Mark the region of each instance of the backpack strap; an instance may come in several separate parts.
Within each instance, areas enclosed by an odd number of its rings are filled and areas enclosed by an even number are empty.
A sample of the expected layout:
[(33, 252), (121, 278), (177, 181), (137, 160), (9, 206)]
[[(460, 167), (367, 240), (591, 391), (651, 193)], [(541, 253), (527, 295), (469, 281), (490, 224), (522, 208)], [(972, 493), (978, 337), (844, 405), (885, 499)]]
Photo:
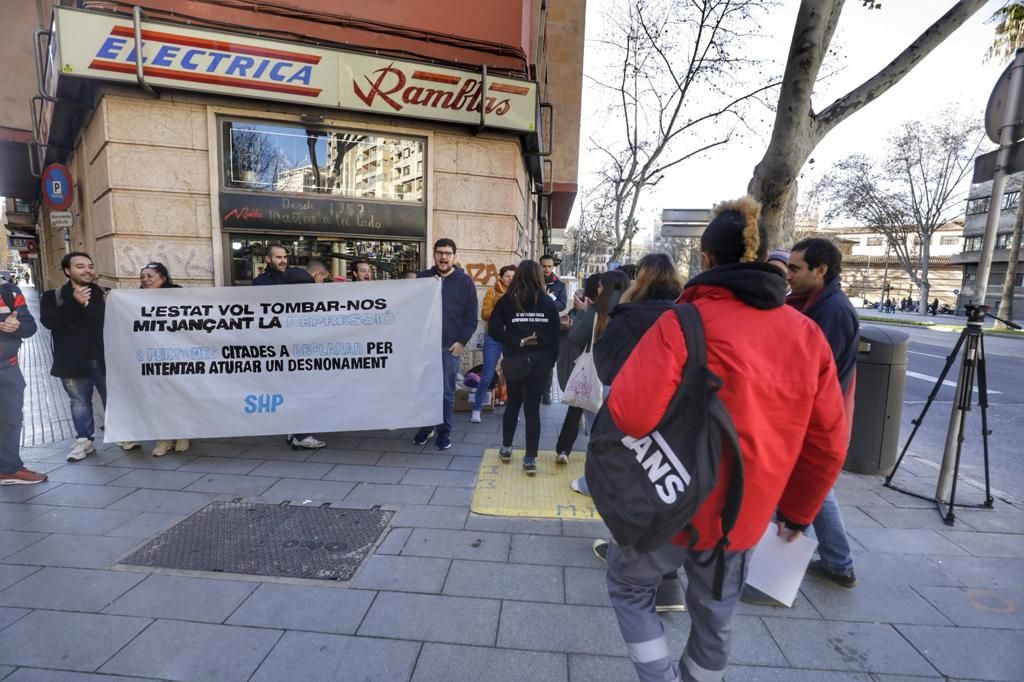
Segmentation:
[[(687, 303), (674, 307), (686, 341), (688, 356), (686, 365), (704, 370), (712, 389), (707, 406), (710, 427), (719, 430), (733, 454), (734, 464), (721, 514), (722, 536), (706, 560), (697, 563), (705, 567), (715, 561), (715, 572), (713, 584), (713, 599), (721, 601), (724, 582), (725, 558), (724, 554), (730, 543), (728, 535), (734, 527), (741, 507), (744, 488), (744, 472), (740, 445), (734, 422), (717, 393), (722, 386), (722, 380), (707, 368), (706, 338), (702, 319), (695, 305)], [(691, 536), (690, 549), (694, 549), (698, 537), (695, 528), (690, 527)]]

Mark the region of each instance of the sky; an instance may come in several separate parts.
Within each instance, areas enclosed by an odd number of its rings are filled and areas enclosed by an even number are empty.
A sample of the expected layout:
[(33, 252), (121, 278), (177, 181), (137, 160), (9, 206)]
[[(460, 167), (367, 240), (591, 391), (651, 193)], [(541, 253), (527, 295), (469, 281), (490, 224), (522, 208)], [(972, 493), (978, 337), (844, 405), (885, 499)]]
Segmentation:
[[(983, 61), (995, 27), (987, 20), (1002, 3), (993, 0), (932, 52), (892, 89), (838, 125), (810, 155), (816, 163), (805, 166), (801, 190), (810, 185), (836, 162), (857, 151), (881, 155), (888, 132), (904, 121), (925, 119), (950, 103), (959, 103), (965, 112), (976, 111), (980, 119), (993, 87), (1006, 63)], [(847, 0), (832, 46), (839, 49), (832, 75), (816, 89), (813, 101), (816, 112), (878, 71), (954, 4), (953, 0), (886, 0), (878, 10), (865, 10), (859, 0)], [(749, 117), (755, 130), (745, 133), (742, 139), (684, 163), (669, 171), (665, 179), (641, 199), (640, 224), (644, 230), (654, 223), (662, 208), (708, 208), (716, 202), (744, 194), (755, 165), (762, 157), (769, 141), (774, 114), (761, 107)], [(600, 155), (590, 150), (592, 138), (608, 134), (607, 116), (602, 110), (605, 95), (589, 78), (601, 78), (600, 63), (604, 56), (599, 40), (611, 4), (628, 0), (589, 0), (587, 14), (579, 180), (581, 192), (595, 183), (594, 175), (600, 166)], [(800, 1), (780, 0), (761, 20), (762, 39), (751, 41), (750, 55), (775, 61), (770, 67), (781, 76)]]

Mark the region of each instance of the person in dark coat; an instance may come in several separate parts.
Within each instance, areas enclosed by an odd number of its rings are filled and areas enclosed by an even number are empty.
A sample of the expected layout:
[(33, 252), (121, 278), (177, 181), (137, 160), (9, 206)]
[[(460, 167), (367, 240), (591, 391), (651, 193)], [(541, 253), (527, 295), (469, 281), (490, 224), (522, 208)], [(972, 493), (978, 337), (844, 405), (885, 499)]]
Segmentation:
[[(573, 309), (570, 313), (572, 328), (563, 334), (559, 349), (557, 372), (559, 384), (563, 392), (576, 361), (590, 342), (595, 315), (594, 303), (598, 297), (601, 274), (595, 273), (587, 277), (583, 288), (577, 291), (573, 298)], [(578, 434), (583, 412), (581, 407), (568, 406), (556, 443), (556, 463), (564, 464), (568, 462), (568, 458)]]
[(26, 469), (20, 455), (20, 448), (23, 419), (24, 390), (26, 386), (18, 361), (18, 355), (23, 339), (29, 338), (37, 332), (37, 325), (28, 308), (23, 294), (14, 283), (3, 283), (0, 287), (0, 485), (38, 484), (47, 480), (47, 475)]

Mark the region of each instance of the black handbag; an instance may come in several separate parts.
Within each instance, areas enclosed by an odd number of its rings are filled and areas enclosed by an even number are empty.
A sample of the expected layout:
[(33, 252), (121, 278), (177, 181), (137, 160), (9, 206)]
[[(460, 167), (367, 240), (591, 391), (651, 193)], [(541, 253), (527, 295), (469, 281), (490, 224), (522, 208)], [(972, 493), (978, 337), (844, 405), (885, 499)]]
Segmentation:
[(529, 376), (533, 367), (532, 353), (521, 353), (513, 356), (505, 355), (502, 361), (502, 372), (507, 382), (519, 383), (525, 381)]

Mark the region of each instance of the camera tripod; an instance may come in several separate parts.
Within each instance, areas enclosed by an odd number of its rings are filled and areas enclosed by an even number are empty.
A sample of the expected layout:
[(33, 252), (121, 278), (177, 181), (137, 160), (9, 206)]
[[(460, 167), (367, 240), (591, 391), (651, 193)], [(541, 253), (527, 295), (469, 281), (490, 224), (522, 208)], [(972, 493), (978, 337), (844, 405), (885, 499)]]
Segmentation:
[[(967, 322), (951, 352), (947, 357), (943, 368), (918, 417), (910, 421), (914, 427), (891, 471), (885, 479), (884, 485), (899, 492), (935, 502), (939, 513), (946, 525), (953, 525), (955, 520), (954, 507), (992, 508), (994, 501), (991, 494), (988, 437), (991, 433), (988, 427), (987, 411), (988, 405), (987, 381), (984, 348), (983, 324), (986, 316), (1000, 319), (988, 313), (988, 305), (967, 305)], [(963, 355), (954, 403), (955, 413), (950, 428), (958, 427), (951, 489), (948, 502), (939, 498), (939, 493), (933, 498), (900, 488), (892, 484), (892, 480), (932, 404), (962, 349)], [(968, 413), (972, 408), (972, 395), (977, 379), (978, 403), (980, 410), (985, 482), (985, 501), (980, 504), (956, 504), (957, 486)], [(1018, 325), (1000, 320), (1014, 327)]]

